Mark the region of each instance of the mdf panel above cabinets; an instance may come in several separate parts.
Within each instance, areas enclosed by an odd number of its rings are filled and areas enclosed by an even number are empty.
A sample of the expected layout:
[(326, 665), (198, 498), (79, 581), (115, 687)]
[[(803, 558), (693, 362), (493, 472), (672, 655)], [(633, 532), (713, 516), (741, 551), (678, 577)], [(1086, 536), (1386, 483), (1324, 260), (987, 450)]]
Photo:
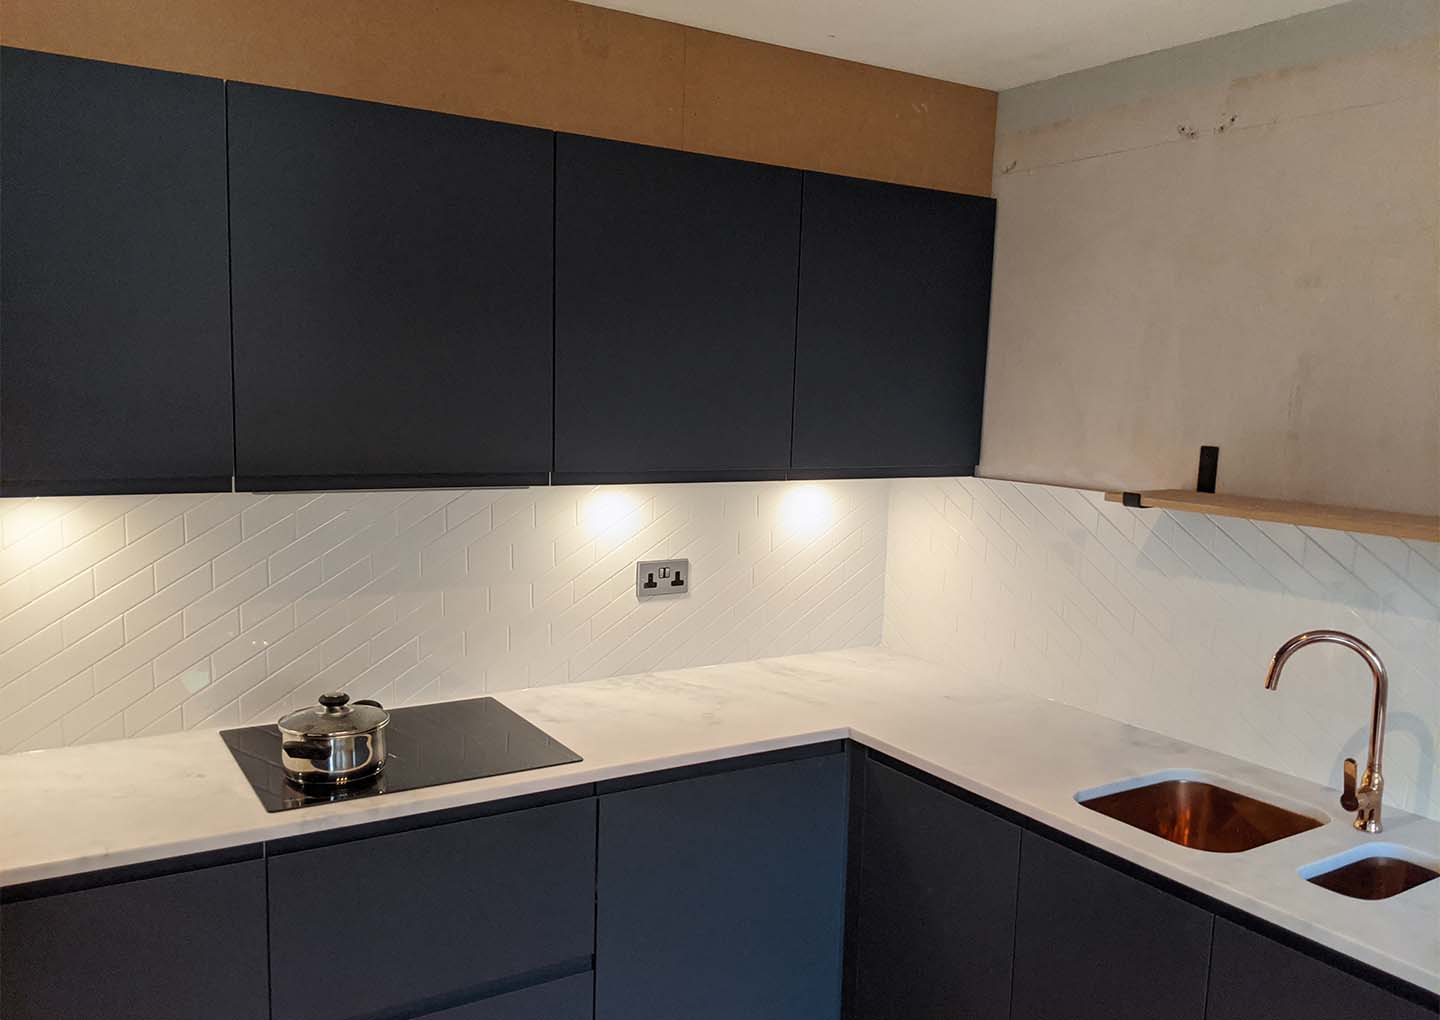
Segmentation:
[(535, 129), (274, 88), (228, 83), (237, 487), (245, 489), (544, 484), (551, 466), (553, 191), (553, 134)]
[(556, 482), (716, 480), (784, 478), (789, 467), (801, 174), (795, 170), (579, 136), (560, 135), (556, 144)]
[(994, 200), (806, 172), (798, 308), (793, 477), (945, 475), (970, 474), (978, 461), (988, 326), (995, 212)]
[(231, 391), (226, 249), (224, 85), (217, 80), (7, 48), (0, 52), (0, 434), (0, 495), (229, 490), (232, 470)]

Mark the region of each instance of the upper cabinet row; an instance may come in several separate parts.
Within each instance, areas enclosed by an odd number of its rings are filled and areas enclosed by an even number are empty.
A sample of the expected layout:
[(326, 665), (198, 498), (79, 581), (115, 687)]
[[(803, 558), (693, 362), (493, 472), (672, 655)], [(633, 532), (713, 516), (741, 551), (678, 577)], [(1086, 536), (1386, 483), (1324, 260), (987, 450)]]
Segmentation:
[(414, 110), (5, 48), (0, 61), (0, 495), (211, 490), (258, 490), (970, 473), (978, 459), (994, 226), (993, 201)]

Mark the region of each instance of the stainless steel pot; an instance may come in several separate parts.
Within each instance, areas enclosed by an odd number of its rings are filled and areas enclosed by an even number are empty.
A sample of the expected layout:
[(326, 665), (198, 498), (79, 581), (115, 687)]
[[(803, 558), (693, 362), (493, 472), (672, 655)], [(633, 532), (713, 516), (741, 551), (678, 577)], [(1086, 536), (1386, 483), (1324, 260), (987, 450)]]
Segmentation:
[(354, 782), (371, 777), (382, 769), (386, 760), (385, 729), (391, 716), (377, 701), (364, 699), (351, 703), (348, 695), (342, 692), (328, 692), (318, 697), (319, 704), (289, 714), (280, 719), (282, 766), (288, 778), (300, 784), (335, 785)]

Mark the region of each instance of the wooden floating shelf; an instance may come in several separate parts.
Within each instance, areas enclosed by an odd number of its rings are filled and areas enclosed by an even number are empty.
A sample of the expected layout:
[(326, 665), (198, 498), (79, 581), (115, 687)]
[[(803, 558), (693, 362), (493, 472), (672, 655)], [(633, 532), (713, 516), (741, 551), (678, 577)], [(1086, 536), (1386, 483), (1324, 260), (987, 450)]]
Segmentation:
[(1434, 516), (1217, 494), (1184, 490), (1155, 490), (1136, 492), (1106, 492), (1105, 500), (1125, 504), (1127, 495), (1132, 497), (1130, 505), (1145, 507), (1275, 522), (1411, 539), (1440, 542), (1440, 516)]

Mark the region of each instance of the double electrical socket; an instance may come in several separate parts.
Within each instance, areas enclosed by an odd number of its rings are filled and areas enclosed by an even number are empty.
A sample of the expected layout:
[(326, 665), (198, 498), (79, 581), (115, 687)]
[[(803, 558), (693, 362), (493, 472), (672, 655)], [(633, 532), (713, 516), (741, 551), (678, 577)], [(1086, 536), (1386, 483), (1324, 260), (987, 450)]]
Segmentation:
[(688, 594), (690, 582), (690, 568), (688, 558), (637, 562), (636, 575), (636, 597), (641, 599)]

